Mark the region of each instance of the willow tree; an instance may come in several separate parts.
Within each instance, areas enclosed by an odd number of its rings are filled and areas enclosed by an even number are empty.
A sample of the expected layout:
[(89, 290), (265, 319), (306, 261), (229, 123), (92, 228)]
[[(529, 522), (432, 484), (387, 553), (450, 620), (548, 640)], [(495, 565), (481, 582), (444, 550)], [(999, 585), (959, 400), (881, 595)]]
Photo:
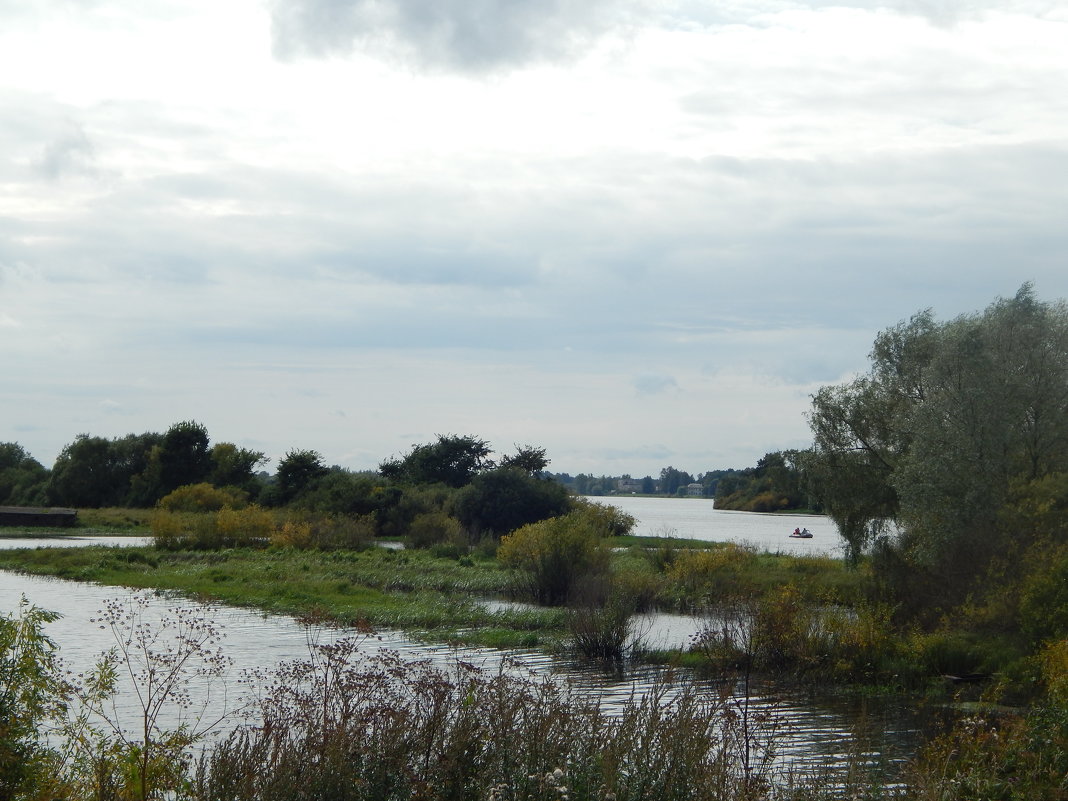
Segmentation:
[[(809, 473), (822, 500), (854, 556), (880, 536), (898, 548), (912, 566), (926, 570), (949, 588), (962, 588), (980, 573), (995, 551), (1019, 545), (998, 521), (1012, 488), (1068, 469), (1068, 309), (1063, 302), (1045, 303), (1036, 300), (1031, 286), (1026, 283), (1012, 299), (999, 299), (983, 311), (938, 324), (928, 310), (881, 333), (874, 342), (869, 373), (845, 384), (821, 389), (814, 398), (810, 421), (816, 442), (808, 461)], [(900, 537), (890, 537), (891, 523), (900, 528)]]

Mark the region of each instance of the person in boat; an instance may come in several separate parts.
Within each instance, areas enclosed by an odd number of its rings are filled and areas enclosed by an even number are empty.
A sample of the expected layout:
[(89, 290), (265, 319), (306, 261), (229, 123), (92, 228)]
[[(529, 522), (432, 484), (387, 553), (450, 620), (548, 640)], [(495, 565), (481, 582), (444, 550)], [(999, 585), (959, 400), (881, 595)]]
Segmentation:
[(802, 537), (809, 537), (812, 535), (809, 531), (806, 526), (800, 533)]
[(800, 528), (795, 528), (794, 533), (793, 531), (793, 536), (800, 536), (802, 532), (801, 532)]

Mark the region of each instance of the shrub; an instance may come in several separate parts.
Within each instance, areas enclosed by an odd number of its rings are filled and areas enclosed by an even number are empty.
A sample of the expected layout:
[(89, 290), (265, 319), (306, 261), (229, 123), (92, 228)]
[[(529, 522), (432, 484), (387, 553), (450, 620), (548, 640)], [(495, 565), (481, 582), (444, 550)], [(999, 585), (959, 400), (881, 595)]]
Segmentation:
[(578, 652), (585, 657), (606, 660), (620, 660), (636, 645), (631, 636), (630, 622), (635, 609), (635, 600), (604, 574), (584, 576), (573, 590), (567, 617), (567, 621), (573, 644)]
[(497, 555), (501, 563), (517, 572), (522, 590), (537, 602), (552, 605), (561, 604), (567, 600), (577, 579), (606, 568), (610, 552), (603, 542), (604, 529), (599, 527), (581, 510), (564, 516), (526, 525), (502, 539)]
[(244, 546), (261, 546), (267, 544), (277, 528), (272, 512), (255, 505), (240, 510), (224, 508), (212, 514), (203, 514), (176, 512), (159, 509), (152, 517), (151, 530), (157, 547), (173, 550), (186, 548), (204, 550)]
[(729, 543), (720, 548), (696, 551), (682, 551), (676, 555), (666, 573), (668, 580), (676, 584), (684, 596), (696, 601), (706, 598), (721, 598), (745, 594), (748, 588), (744, 576), (744, 571), (756, 563), (757, 555), (752, 547)]
[(289, 516), (271, 536), (270, 541), (272, 545), (302, 549), (337, 550), (361, 550), (367, 548), (373, 541), (375, 529), (375, 515), (332, 515), (324, 516), (298, 514)]
[(1020, 611), (1020, 622), (1022, 630), (1036, 642), (1068, 635), (1068, 547), (1063, 546), (1041, 554), (1041, 558), (1034, 559), (1040, 566), (1024, 580), (1021, 590)]
[(165, 510), (175, 512), (216, 512), (226, 507), (241, 509), (247, 505), (248, 493), (236, 487), (217, 488), (207, 482), (181, 486), (159, 500), (159, 507)]
[(625, 536), (631, 534), (637, 521), (633, 516), (614, 506), (581, 499), (572, 499), (573, 514), (578, 514), (596, 528), (602, 531), (603, 536)]
[(462, 533), (460, 522), (442, 511), (420, 513), (414, 518), (408, 530), (408, 546), (416, 548), (425, 548), (442, 543), (458, 541)]

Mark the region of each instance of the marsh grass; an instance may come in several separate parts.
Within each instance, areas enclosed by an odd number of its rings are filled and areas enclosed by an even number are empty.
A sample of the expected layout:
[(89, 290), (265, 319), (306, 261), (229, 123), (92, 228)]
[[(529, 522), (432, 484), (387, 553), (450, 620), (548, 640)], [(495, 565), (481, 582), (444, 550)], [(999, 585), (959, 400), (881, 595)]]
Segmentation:
[(821, 797), (817, 786), (801, 782), (788, 791), (777, 790), (769, 775), (740, 774), (732, 721), (721, 694), (689, 684), (663, 681), (610, 715), (594, 700), (574, 693), (567, 685), (512, 670), (485, 671), (462, 661), (442, 669), (427, 662), (405, 662), (394, 654), (361, 657), (358, 639), (314, 647), (311, 657), (254, 677), (262, 699), (259, 725), (238, 729), (199, 761), (189, 793), (190, 800), (269, 801), (295, 799), (346, 801), (420, 799), (567, 801), (744, 801), (790, 797), (802, 786), (808, 799)]
[(0, 567), (35, 574), (114, 585), (176, 591), (191, 597), (203, 597), (277, 613), (302, 615), (317, 609), (342, 624), (366, 622), (380, 628), (401, 629), (430, 640), (482, 644), (541, 644), (560, 641), (565, 629), (560, 610), (534, 609), (489, 611), (478, 599), (505, 596), (510, 586), (508, 575), (493, 560), (437, 558), (428, 553), (376, 549), (328, 552), (271, 548), (261, 550), (242, 548), (213, 551), (171, 551), (148, 547), (114, 548), (89, 547), (72, 549), (18, 549), (0, 552)]

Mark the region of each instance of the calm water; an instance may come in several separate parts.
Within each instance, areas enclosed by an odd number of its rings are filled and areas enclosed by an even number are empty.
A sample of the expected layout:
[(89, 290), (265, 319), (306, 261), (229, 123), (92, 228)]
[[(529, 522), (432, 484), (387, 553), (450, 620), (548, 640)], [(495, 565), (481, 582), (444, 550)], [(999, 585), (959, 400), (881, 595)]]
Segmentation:
[(152, 543), (152, 538), (147, 536), (70, 535), (49, 533), (33, 535), (0, 535), (0, 550), (7, 549), (45, 547), (85, 547), (94, 545), (117, 546), (137, 546), (148, 545)]
[[(785, 693), (759, 688), (750, 701), (753, 709), (766, 711), (778, 727), (779, 767), (831, 769), (853, 753), (869, 764), (893, 763), (908, 755), (916, 742), (917, 725), (904, 709), (855, 701), (817, 701), (795, 693)], [(146, 621), (158, 620), (176, 605), (191, 608), (214, 619), (225, 631), (224, 651), (234, 661), (224, 686), (204, 687), (199, 700), (206, 717), (239, 707), (242, 690), (238, 683), (243, 670), (272, 667), (281, 661), (307, 656), (309, 638), (326, 641), (353, 633), (342, 630), (309, 629), (291, 618), (265, 615), (247, 610), (205, 605), (162, 595), (151, 595)], [(411, 659), (426, 659), (445, 668), (460, 659), (491, 671), (506, 669), (551, 676), (569, 682), (577, 691), (597, 698), (611, 711), (644, 692), (664, 675), (664, 668), (639, 665), (621, 672), (608, 672), (591, 664), (536, 652), (451, 647), (419, 643), (398, 632), (383, 631), (365, 641), (364, 650), (392, 649)], [(62, 613), (62, 618), (46, 629), (60, 646), (64, 661), (77, 673), (92, 666), (99, 654), (114, 645), (111, 632), (90, 621), (109, 599), (132, 598), (131, 591), (85, 583), (24, 576), (0, 570), (0, 610), (13, 611), (22, 597), (39, 606)], [(696, 620), (675, 616), (676, 634), (696, 627)], [(132, 707), (120, 708), (119, 713), (132, 725), (136, 716)]]
[[(715, 510), (712, 499), (690, 498), (655, 498), (627, 496), (588, 497), (592, 501), (616, 506), (639, 520), (634, 533), (643, 536), (668, 536), (691, 539), (752, 544), (763, 551), (802, 554), (842, 555), (841, 541), (835, 526), (828, 517), (816, 515), (767, 514)], [(813, 533), (812, 539), (793, 539), (788, 536), (796, 528), (807, 528)]]

